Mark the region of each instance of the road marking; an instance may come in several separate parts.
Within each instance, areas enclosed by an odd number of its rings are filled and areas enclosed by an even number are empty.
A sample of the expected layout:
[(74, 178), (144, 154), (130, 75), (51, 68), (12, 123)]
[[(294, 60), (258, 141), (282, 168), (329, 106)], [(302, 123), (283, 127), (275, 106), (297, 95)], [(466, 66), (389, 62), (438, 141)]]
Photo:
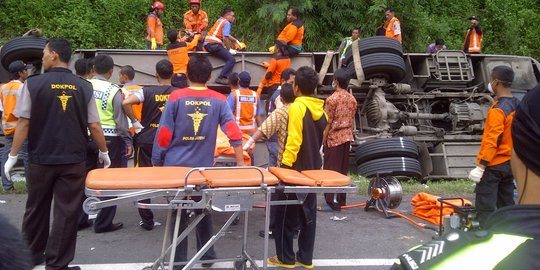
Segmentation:
[[(314, 261), (315, 266), (320, 267), (335, 267), (358, 266), (392, 266), (396, 259), (320, 259)], [(135, 263), (113, 264), (73, 264), (81, 267), (81, 269), (88, 270), (102, 270), (106, 269), (125, 270), (137, 270), (151, 265), (153, 263), (147, 262), (149, 263)], [(220, 262), (214, 264), (210, 269), (214, 268), (219, 268), (234, 269), (234, 262)], [(46, 268), (42, 265), (34, 268), (34, 270), (43, 270)], [(262, 260), (257, 260), (256, 263), (262, 268)], [(198, 269), (203, 267), (199, 264), (194, 267)], [(274, 268), (273, 266), (269, 266), (269, 268)], [(202, 268), (205, 269), (209, 269), (209, 268)]]

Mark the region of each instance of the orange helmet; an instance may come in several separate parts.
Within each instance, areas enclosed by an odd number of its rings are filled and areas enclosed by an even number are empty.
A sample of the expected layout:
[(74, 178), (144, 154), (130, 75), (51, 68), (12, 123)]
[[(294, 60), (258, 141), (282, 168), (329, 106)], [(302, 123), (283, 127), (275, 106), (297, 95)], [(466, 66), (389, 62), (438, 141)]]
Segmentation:
[(200, 0), (189, 0), (189, 4), (191, 5), (192, 4), (199, 4), (200, 6), (200, 3), (201, 5)]
[(152, 6), (153, 9), (157, 9), (164, 10), (165, 8), (165, 4), (163, 4), (163, 3), (159, 1), (155, 1)]

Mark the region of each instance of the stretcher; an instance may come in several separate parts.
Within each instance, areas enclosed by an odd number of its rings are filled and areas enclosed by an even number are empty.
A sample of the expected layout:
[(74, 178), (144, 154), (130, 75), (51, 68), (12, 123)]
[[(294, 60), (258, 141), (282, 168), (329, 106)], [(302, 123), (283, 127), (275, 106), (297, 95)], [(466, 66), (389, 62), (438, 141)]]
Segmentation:
[[(89, 214), (95, 214), (103, 208), (124, 203), (132, 203), (139, 208), (158, 209), (167, 209), (168, 213), (162, 247), (161, 256), (151, 265), (144, 270), (172, 269), (173, 265), (184, 264), (183, 269), (191, 269), (196, 263), (211, 262), (234, 261), (235, 269), (261, 269), (247, 251), (247, 235), (249, 220), (248, 215), (255, 205), (261, 203), (256, 201), (255, 196), (263, 194), (265, 209), (265, 229), (263, 269), (267, 269), (267, 262), (269, 241), (270, 205), (302, 204), (300, 200), (270, 201), (271, 194), (276, 192), (291, 193), (356, 193), (357, 189), (351, 182), (350, 178), (334, 171), (316, 170), (299, 172), (287, 169), (272, 167), (267, 171), (258, 167), (210, 167), (198, 168), (176, 167), (142, 167), (140, 168), (114, 168), (93, 170), (87, 175), (85, 192), (88, 198), (83, 205), (84, 211)], [(200, 250), (187, 262), (174, 262), (175, 248), (196, 226), (211, 211), (232, 213), (230, 217)], [(214, 245), (241, 213), (245, 215), (241, 256), (235, 258), (199, 261), (210, 247)], [(174, 235), (179, 235), (169, 243), (173, 217), (173, 210), (202, 210), (179, 236), (180, 211), (176, 211)], [(166, 198), (166, 203), (139, 203), (141, 199)], [(201, 200), (194, 200), (195, 195)], [(169, 258), (168, 264), (166, 260), (167, 254)]]

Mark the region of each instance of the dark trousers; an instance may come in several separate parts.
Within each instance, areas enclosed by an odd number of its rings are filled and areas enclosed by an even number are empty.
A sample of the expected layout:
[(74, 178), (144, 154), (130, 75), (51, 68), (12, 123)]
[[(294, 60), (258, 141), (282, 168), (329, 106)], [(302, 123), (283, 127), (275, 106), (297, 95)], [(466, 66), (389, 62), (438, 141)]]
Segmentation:
[(515, 204), (513, 198), (514, 188), (513, 177), (509, 161), (498, 165), (486, 167), (486, 168), (480, 182), (476, 186), (475, 190), (476, 196), (475, 201), (475, 205), (477, 212), (477, 216), (481, 226), (483, 224), (489, 215), (496, 210), (496, 209)]
[(216, 56), (226, 62), (222, 69), (219, 76), (221, 78), (227, 78), (233, 69), (236, 62), (233, 56), (226, 48), (221, 45), (217, 43), (208, 43), (208, 44), (204, 46), (205, 50), (211, 54)]
[[(273, 232), (275, 240), (275, 246), (278, 259), (282, 262), (288, 264), (295, 264), (295, 260), (307, 264), (312, 264), (316, 230), (316, 208), (317, 200), (315, 192), (307, 194), (284, 194), (284, 198), (288, 200), (295, 200), (299, 197), (306, 197), (302, 205), (294, 204), (296, 205), (271, 206), (276, 209), (275, 211), (274, 228)], [(293, 247), (293, 240), (294, 234), (297, 229), (297, 225), (300, 225), (300, 231), (298, 239), (298, 252), (295, 254)]]
[[(195, 229), (197, 245), (197, 250), (200, 250), (204, 245), (213, 235), (213, 220), (211, 215), (206, 215), (196, 227)], [(188, 238), (186, 237), (176, 248), (175, 258), (174, 262), (182, 262), (187, 261), (188, 247)], [(189, 226), (188, 214), (186, 210), (181, 210), (181, 218), (179, 230), (179, 235)], [(216, 259), (217, 257), (213, 246), (200, 258), (203, 260), (207, 260)], [(174, 221), (177, 212), (173, 210), (173, 227), (175, 223)], [(176, 266), (172, 269), (178, 270), (182, 269), (182, 266)], [(195, 213), (200, 214), (202, 213), (202, 210), (195, 210)], [(192, 198), (196, 200), (202, 198), (196, 196)], [(174, 232), (171, 228), (171, 236), (173, 236)]]
[[(151, 144), (142, 144), (138, 143), (135, 147), (135, 167), (152, 167), (151, 157), (152, 153), (152, 149), (153, 145)], [(149, 225), (154, 225), (154, 219), (153, 221), (154, 216), (152, 210), (139, 208), (138, 209), (139, 214), (143, 223)], [(149, 199), (139, 201), (142, 203), (149, 203), (152, 201)]]
[(293, 57), (299, 54), (300, 52), (300, 51), (294, 48), (289, 45), (287, 45), (285, 53), (288, 57)]
[[(40, 262), (44, 252), (45, 254), (46, 270), (64, 269), (73, 260), (76, 246), (78, 216), (81, 210), (81, 204), (84, 194), (85, 162), (75, 164), (59, 165), (42, 165), (30, 163), (27, 178), (27, 186), (28, 196), (23, 221), (22, 230), (26, 238), (33, 257), (34, 264)], [(51, 203), (54, 198), (53, 219), (52, 227), (49, 233)]]
[[(347, 142), (340, 145), (333, 147), (323, 147), (324, 157), (324, 163), (323, 168), (327, 170), (332, 170), (340, 173), (346, 175), (348, 174), (349, 153), (350, 149), (350, 142)], [(346, 193), (324, 193), (326, 203), (334, 210), (340, 210), (342, 206), (346, 206)]]

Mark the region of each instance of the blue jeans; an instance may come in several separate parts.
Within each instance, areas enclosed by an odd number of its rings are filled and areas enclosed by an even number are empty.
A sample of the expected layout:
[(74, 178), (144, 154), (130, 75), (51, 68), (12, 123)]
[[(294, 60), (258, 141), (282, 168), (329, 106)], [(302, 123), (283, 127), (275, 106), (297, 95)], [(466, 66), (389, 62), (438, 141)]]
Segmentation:
[[(13, 188), (13, 182), (7, 179), (3, 168), (5, 163), (7, 162), (9, 153), (10, 153), (13, 142), (13, 135), (9, 135), (5, 137), (5, 144), (1, 152), (1, 162), (2, 166), (1, 173), (2, 183), (4, 190), (9, 190)], [(25, 141), (21, 149), (18, 154), (19, 160), (23, 159), (25, 173), (25, 177), (28, 173), (28, 158), (27, 141)]]
[(219, 76), (221, 78), (227, 78), (232, 71), (236, 62), (233, 56), (226, 48), (221, 45), (217, 43), (209, 43), (204, 46), (204, 47), (208, 53), (216, 56), (226, 62), (222, 69)]
[(276, 167), (277, 165), (277, 158), (278, 154), (279, 146), (278, 142), (269, 140), (267, 140), (266, 143), (266, 145), (268, 149), (268, 155), (269, 153), (268, 160), (268, 167)]

